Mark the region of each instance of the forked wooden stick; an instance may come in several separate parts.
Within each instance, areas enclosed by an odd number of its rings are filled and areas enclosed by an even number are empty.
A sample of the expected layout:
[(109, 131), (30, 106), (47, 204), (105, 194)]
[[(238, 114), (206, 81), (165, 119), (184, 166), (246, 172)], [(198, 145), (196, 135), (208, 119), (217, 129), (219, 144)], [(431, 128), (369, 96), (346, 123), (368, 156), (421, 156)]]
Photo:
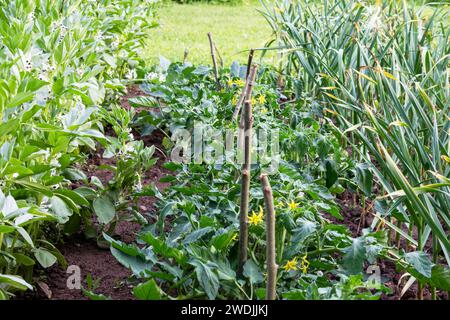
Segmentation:
[(208, 37), (210, 45), (210, 48), (212, 59), (213, 64), (215, 81), (216, 81), (217, 90), (220, 90), (221, 88), (219, 80), (219, 76), (218, 71), (217, 64), (214, 47), (214, 43), (213, 41), (211, 32), (208, 32)]
[[(232, 117), (232, 121), (236, 120), (239, 114), (242, 105), (245, 99), (246, 100), (251, 99), (251, 96), (254, 83), (256, 76), (257, 66), (256, 64), (252, 66), (250, 65), (247, 69), (247, 71), (246, 82), (242, 92), (237, 103)], [(249, 62), (251, 62), (251, 60), (249, 55)]]

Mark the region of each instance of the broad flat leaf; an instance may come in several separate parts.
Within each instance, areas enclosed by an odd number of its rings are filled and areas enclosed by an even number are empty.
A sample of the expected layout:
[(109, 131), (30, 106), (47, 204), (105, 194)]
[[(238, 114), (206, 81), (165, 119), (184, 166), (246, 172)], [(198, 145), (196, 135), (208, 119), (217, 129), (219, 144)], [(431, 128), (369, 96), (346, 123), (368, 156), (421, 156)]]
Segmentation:
[(73, 168), (66, 168), (62, 173), (66, 178), (72, 181), (79, 181), (77, 180), (87, 181), (87, 177), (85, 173), (83, 171)]
[(369, 169), (368, 165), (366, 163), (364, 164), (360, 164), (356, 165), (355, 172), (355, 176), (356, 182), (358, 186), (363, 192), (365, 195), (369, 197), (371, 195), (372, 191), (373, 178), (373, 174)]
[(152, 235), (150, 231), (146, 233), (142, 234), (139, 238), (144, 241), (148, 244), (152, 246), (153, 252), (167, 258), (174, 258), (176, 262), (180, 264), (184, 264), (186, 257), (182, 251), (177, 249), (178, 248), (171, 247), (163, 240), (157, 238)]
[(30, 236), (27, 231), (23, 228), (19, 226), (16, 226), (16, 229), (17, 231), (31, 247), (34, 247), (34, 244)]
[(141, 258), (145, 258), (145, 256), (142, 252), (140, 248), (132, 244), (128, 244), (121, 242), (123, 241), (116, 240), (112, 238), (105, 233), (103, 231), (103, 236), (107, 242), (108, 242), (112, 245), (111, 246), (119, 250), (128, 255), (133, 256), (140, 256)]
[(131, 106), (136, 107), (142, 107), (157, 108), (159, 107), (159, 103), (158, 102), (154, 97), (148, 96), (138, 96), (140, 97), (135, 97), (128, 100)]
[(49, 188), (38, 183), (30, 182), (32, 181), (20, 180), (15, 180), (14, 182), (17, 184), (19, 184), (30, 190), (35, 191), (39, 193), (41, 193), (49, 197), (52, 197), (53, 195), (52, 191)]
[(228, 231), (230, 232), (226, 232), (214, 237), (211, 242), (214, 247), (219, 251), (227, 247), (231, 242), (233, 238), (233, 237), (236, 233), (236, 231)]
[(305, 239), (316, 231), (317, 227), (316, 223), (313, 222), (303, 218), (300, 218), (298, 221), (299, 227), (293, 230), (293, 235), (292, 242), (296, 243), (304, 241)]
[(148, 281), (140, 284), (138, 286), (134, 287), (133, 292), (134, 296), (140, 300), (160, 300), (162, 296), (161, 294), (161, 290), (156, 283), (154, 279), (152, 279)]
[(111, 222), (115, 216), (116, 213), (115, 208), (113, 204), (110, 199), (104, 196), (101, 196), (94, 201), (93, 204), (94, 211), (96, 214), (99, 222), (103, 224), (107, 224)]
[(142, 276), (143, 273), (153, 268), (153, 262), (149, 261), (146, 261), (138, 256), (131, 256), (124, 253), (118, 249), (110, 247), (111, 253), (117, 260), (121, 264), (132, 271), (134, 275), (138, 276)]
[(70, 219), (68, 218), (72, 215), (72, 211), (62, 199), (56, 196), (51, 197), (51, 207), (53, 212), (57, 217), (59, 222), (61, 223), (65, 223)]
[(336, 164), (334, 160), (326, 159), (325, 162), (325, 173), (326, 183), (326, 187), (329, 188), (338, 180), (338, 173), (336, 168)]
[(240, 66), (238, 61), (233, 61), (230, 68), (230, 76), (233, 77), (239, 77)]
[(436, 287), (443, 290), (448, 291), (450, 291), (450, 269), (441, 265), (435, 265), (432, 269), (431, 284)]
[(196, 75), (207, 75), (211, 70), (211, 68), (206, 66), (198, 66), (192, 73)]
[(55, 189), (54, 194), (59, 194), (70, 199), (71, 200), (78, 206), (89, 206), (89, 202), (87, 201), (85, 197), (78, 193), (74, 191), (66, 189), (62, 189), (60, 190), (56, 190)]
[(197, 241), (205, 235), (213, 230), (213, 228), (211, 227), (206, 227), (194, 231), (194, 232), (189, 233), (185, 238), (183, 242), (184, 245)]
[(263, 281), (263, 277), (259, 269), (258, 265), (257, 265), (251, 260), (247, 260), (247, 261), (244, 266), (243, 275), (249, 279), (251, 283), (255, 284), (260, 283)]
[(353, 274), (360, 273), (363, 267), (363, 263), (366, 255), (365, 242), (362, 238), (355, 238), (350, 246), (344, 249), (343, 266), (349, 273)]
[(26, 266), (30, 266), (35, 265), (35, 260), (34, 260), (26, 255), (21, 253), (13, 253), (13, 255), (16, 260), (16, 262), (22, 265)]
[(405, 254), (405, 260), (418, 272), (427, 278), (431, 278), (432, 274), (432, 270), (433, 264), (426, 253), (421, 251), (417, 251), (413, 252), (410, 252)]
[(196, 272), (197, 278), (201, 286), (207, 295), (209, 299), (214, 300), (217, 295), (219, 287), (219, 281), (217, 276), (210, 266), (206, 264), (199, 260), (195, 259), (195, 260), (190, 261), (190, 264), (194, 266)]
[(10, 275), (0, 274), (0, 283), (4, 283), (20, 290), (24, 290), (28, 289), (33, 290), (33, 287), (25, 281), (25, 280), (18, 276)]
[(34, 251), (34, 255), (42, 267), (47, 268), (51, 266), (56, 263), (57, 259), (53, 254), (46, 250), (42, 248), (36, 248)]
[(4, 136), (11, 132), (12, 131), (14, 131), (19, 124), (20, 120), (21, 119), (13, 119), (1, 124), (0, 125), (0, 136)]
[(15, 200), (11, 195), (9, 195), (5, 198), (2, 210), (3, 215), (5, 216), (19, 209)]

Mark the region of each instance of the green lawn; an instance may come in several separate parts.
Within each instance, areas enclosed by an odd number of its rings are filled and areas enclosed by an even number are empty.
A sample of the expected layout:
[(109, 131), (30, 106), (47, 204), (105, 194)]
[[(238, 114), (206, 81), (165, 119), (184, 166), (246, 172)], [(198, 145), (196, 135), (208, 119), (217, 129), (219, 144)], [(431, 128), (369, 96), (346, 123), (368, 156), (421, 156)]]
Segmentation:
[(252, 1), (238, 5), (192, 4), (185, 5), (166, 3), (157, 8), (160, 26), (152, 31), (152, 35), (149, 41), (146, 59), (151, 63), (158, 63), (160, 54), (172, 61), (182, 61), (185, 49), (189, 50), (188, 61), (196, 64), (211, 64), (211, 58), (207, 33), (211, 32), (214, 40), (226, 66), (235, 60), (246, 62), (248, 53), (243, 51), (264, 46), (265, 42), (271, 38), (271, 31), (263, 16), (256, 9), (262, 9), (261, 3)]

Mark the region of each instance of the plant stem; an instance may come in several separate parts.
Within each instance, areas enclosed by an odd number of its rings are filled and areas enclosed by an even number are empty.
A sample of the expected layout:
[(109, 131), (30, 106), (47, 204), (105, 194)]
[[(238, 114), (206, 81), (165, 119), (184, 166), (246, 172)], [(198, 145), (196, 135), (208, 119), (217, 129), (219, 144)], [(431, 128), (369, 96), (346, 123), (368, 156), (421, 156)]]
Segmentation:
[(266, 288), (266, 300), (275, 300), (276, 295), (276, 291), (277, 271), (278, 267), (276, 263), (276, 256), (275, 229), (275, 211), (274, 207), (272, 189), (268, 178), (266, 174), (261, 174), (260, 179), (262, 184), (263, 194), (265, 202), (266, 214), (266, 255), (267, 275), (268, 273)]

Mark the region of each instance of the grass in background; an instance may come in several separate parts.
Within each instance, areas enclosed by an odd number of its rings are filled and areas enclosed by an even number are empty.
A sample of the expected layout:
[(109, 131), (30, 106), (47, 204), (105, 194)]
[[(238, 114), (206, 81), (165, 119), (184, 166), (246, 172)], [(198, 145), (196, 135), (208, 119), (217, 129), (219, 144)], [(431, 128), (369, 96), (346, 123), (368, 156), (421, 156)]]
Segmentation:
[(213, 38), (226, 66), (230, 65), (235, 60), (246, 63), (248, 52), (241, 51), (262, 47), (271, 35), (270, 27), (257, 9), (263, 9), (259, 2), (253, 1), (234, 5), (228, 5), (197, 3), (184, 5), (180, 4), (164, 3), (157, 9), (160, 23), (158, 30), (154, 30), (148, 44), (145, 59), (150, 63), (158, 63), (160, 54), (172, 61), (182, 61), (185, 49), (189, 50), (188, 61), (196, 64), (211, 64), (211, 58), (207, 33), (212, 32)]

